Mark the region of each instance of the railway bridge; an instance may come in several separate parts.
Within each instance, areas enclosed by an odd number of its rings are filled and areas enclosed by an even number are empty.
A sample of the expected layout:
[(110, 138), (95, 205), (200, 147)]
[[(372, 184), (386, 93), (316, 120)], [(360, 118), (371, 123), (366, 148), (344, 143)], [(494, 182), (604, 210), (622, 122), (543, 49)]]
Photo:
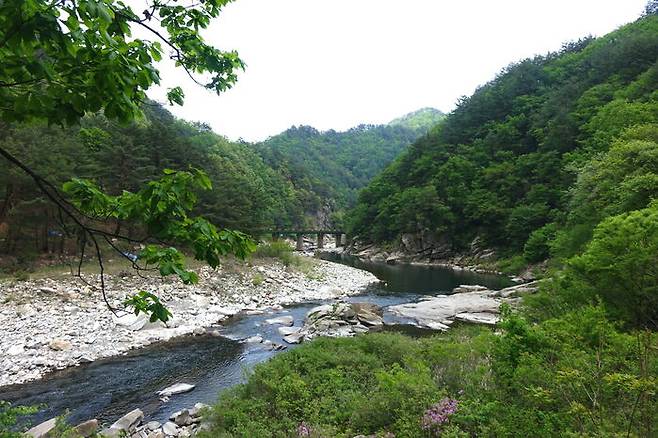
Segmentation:
[(283, 229), (281, 230), (277, 230), (269, 231), (274, 241), (281, 237), (288, 236), (294, 236), (296, 239), (296, 250), (301, 251), (303, 250), (303, 237), (306, 235), (315, 235), (317, 238), (317, 248), (321, 250), (324, 246), (324, 237), (327, 235), (333, 235), (335, 238), (337, 248), (343, 245), (343, 237), (346, 233), (344, 231), (337, 229), (291, 229), (287, 230)]

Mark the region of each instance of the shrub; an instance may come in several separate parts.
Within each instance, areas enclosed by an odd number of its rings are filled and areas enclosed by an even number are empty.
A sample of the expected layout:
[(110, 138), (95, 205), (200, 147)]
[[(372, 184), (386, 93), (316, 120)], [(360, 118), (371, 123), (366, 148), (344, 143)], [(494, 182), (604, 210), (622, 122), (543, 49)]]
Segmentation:
[(211, 416), (212, 427), (205, 436), (250, 436), (255, 437), (294, 436), (300, 424), (309, 425), (312, 430), (334, 431), (328, 436), (340, 437), (391, 432), (398, 436), (422, 436), (421, 422), (423, 413), (446, 395), (436, 384), (431, 367), (422, 359), (425, 343), (397, 334), (370, 334), (351, 339), (334, 339), (320, 338), (258, 366), (247, 383), (224, 394)]
[(555, 238), (557, 227), (555, 223), (550, 223), (532, 232), (529, 237), (524, 247), (524, 258), (529, 263), (536, 263), (547, 259), (550, 254), (550, 244)]
[(20, 438), (24, 434), (14, 431), (17, 423), (18, 417), (35, 413), (38, 409), (35, 407), (17, 406), (13, 406), (8, 402), (0, 400), (0, 437), (5, 438)]
[(600, 296), (604, 300), (610, 311), (631, 326), (658, 328), (658, 202), (654, 202), (649, 208), (608, 218), (598, 225), (591, 241), (582, 255), (574, 257), (568, 261), (570, 271), (576, 278), (582, 280), (579, 284), (583, 289), (583, 293)]

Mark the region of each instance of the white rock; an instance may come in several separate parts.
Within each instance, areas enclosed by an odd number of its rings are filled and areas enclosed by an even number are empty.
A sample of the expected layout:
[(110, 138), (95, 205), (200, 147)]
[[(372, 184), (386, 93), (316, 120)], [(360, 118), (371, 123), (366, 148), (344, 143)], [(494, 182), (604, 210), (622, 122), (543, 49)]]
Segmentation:
[(301, 329), (300, 327), (278, 327), (277, 331), (280, 335), (285, 336), (298, 333)]
[(18, 344), (11, 346), (6, 352), (7, 355), (11, 356), (15, 356), (23, 353), (25, 349), (25, 348), (24, 344)]
[(170, 396), (178, 394), (185, 393), (191, 391), (195, 388), (195, 385), (184, 383), (178, 383), (164, 389), (158, 392), (158, 395), (163, 396)]
[(161, 424), (157, 421), (149, 421), (145, 426), (146, 429), (152, 430), (156, 430), (160, 428), (161, 426)]
[(50, 341), (48, 345), (51, 350), (58, 351), (63, 351), (70, 350), (72, 346), (71, 342), (61, 339), (54, 339)]
[(478, 314), (482, 313), (497, 314), (501, 301), (490, 296), (484, 292), (466, 292), (445, 296), (438, 296), (433, 299), (414, 303), (403, 304), (389, 307), (388, 310), (394, 314), (415, 320), (416, 324), (422, 327), (444, 330), (448, 328), (442, 321), (455, 319), (456, 315), (461, 314)]
[(206, 333), (206, 329), (202, 327), (197, 327), (193, 329), (193, 334), (198, 336), (203, 335)]
[(113, 320), (117, 325), (125, 327), (133, 331), (141, 330), (146, 325), (149, 320), (148, 316), (144, 313), (140, 313), (139, 315), (129, 314), (124, 315), (120, 317), (113, 317)]
[(170, 420), (174, 422), (176, 425), (181, 426), (185, 426), (191, 423), (190, 412), (186, 409), (183, 410), (175, 413), (170, 416)]
[(121, 436), (133, 431), (142, 419), (143, 419), (144, 415), (140, 409), (135, 409), (122, 417), (112, 424), (109, 429), (103, 432), (103, 434), (113, 437)]
[(483, 324), (490, 325), (494, 325), (498, 323), (499, 319), (498, 315), (490, 313), (486, 313), (482, 312), (476, 313), (465, 312), (455, 315), (455, 319), (459, 321), (473, 323)]
[(172, 436), (178, 436), (179, 430), (178, 426), (174, 423), (170, 421), (168, 421), (163, 425), (162, 430), (163, 431), (165, 435)]
[(288, 315), (284, 315), (286, 316), (281, 316), (274, 318), (264, 320), (267, 324), (274, 325), (278, 325), (291, 326), (294, 324), (294, 320), (292, 316)]
[(298, 332), (299, 333), (294, 333), (284, 336), (283, 339), (286, 343), (293, 344), (297, 344), (301, 343), (304, 337), (304, 335), (303, 334)]
[(244, 342), (247, 343), (262, 343), (263, 341), (263, 337), (259, 335), (255, 335), (245, 339)]

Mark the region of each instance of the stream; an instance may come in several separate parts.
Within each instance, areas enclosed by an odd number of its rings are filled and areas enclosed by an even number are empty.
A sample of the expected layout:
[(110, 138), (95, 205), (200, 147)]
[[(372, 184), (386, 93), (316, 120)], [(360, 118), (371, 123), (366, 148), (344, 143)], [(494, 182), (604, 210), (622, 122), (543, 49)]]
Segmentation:
[[(291, 306), (284, 309), (257, 315), (237, 315), (212, 330), (212, 334), (182, 337), (168, 342), (155, 344), (131, 352), (126, 355), (109, 358), (55, 372), (42, 379), (23, 384), (0, 387), (0, 399), (16, 405), (40, 405), (42, 410), (29, 418), (33, 425), (69, 411), (68, 421), (73, 424), (97, 417), (102, 422), (112, 422), (133, 409), (141, 408), (147, 420), (166, 421), (170, 414), (199, 402), (210, 404), (215, 402), (222, 391), (244, 381), (251, 368), (279, 353), (263, 344), (240, 342), (248, 337), (256, 335), (291, 349), (297, 346), (285, 344), (276, 329), (280, 326), (265, 324), (265, 319), (286, 315), (292, 315), (296, 326), (301, 326), (308, 310), (324, 302), (316, 301)], [(505, 277), (454, 270), (437, 266), (392, 265), (362, 261), (324, 253), (323, 258), (373, 272), (382, 283), (361, 295), (350, 297), (347, 301), (373, 303), (383, 307), (414, 301), (423, 296), (449, 293), (455, 287), (461, 284), (480, 284), (497, 290), (511, 284)], [(160, 400), (156, 392), (178, 382), (192, 383), (197, 387), (191, 392), (172, 396), (166, 403)], [(390, 329), (405, 328), (394, 324), (401, 323), (385, 312), (384, 318)]]

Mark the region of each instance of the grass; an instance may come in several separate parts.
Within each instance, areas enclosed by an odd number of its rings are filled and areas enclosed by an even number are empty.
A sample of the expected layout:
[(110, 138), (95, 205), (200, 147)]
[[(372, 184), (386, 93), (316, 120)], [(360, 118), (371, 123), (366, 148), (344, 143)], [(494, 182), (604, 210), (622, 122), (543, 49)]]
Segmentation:
[(256, 250), (252, 255), (252, 259), (267, 259), (269, 258), (278, 259), (285, 267), (290, 268), (302, 273), (308, 278), (317, 280), (322, 279), (322, 275), (316, 272), (317, 261), (311, 258), (301, 256), (294, 254), (292, 246), (285, 241), (273, 241), (260, 244)]

